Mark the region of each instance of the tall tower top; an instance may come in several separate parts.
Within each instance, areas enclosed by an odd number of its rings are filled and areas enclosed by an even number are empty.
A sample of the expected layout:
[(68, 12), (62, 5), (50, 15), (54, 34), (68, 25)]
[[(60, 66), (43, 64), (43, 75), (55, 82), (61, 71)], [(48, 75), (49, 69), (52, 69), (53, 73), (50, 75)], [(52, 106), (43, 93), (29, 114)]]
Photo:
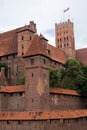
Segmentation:
[(65, 52), (65, 53), (68, 59), (69, 58), (75, 58), (75, 44), (74, 37), (73, 24), (70, 20), (69, 18), (67, 21), (57, 24), (56, 22), (55, 27), (55, 37), (56, 47), (60, 49)]

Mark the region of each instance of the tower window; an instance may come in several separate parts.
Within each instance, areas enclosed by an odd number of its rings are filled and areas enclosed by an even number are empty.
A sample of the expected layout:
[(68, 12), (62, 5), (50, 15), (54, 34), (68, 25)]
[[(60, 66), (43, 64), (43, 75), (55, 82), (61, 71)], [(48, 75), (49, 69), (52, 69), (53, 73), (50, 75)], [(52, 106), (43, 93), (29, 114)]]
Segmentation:
[(68, 42), (68, 38), (67, 36), (67, 40)]
[(59, 38), (58, 41), (59, 43)]
[(60, 42), (62, 42), (62, 39), (60, 37)]
[(24, 55), (23, 51), (22, 53), (22, 57)]
[(68, 42), (67, 45), (68, 46), (69, 46)]
[(30, 59), (31, 65), (34, 65), (34, 59)]
[(64, 36), (64, 41), (66, 41), (66, 38)]
[(62, 45), (60, 45), (60, 48), (62, 48)]
[(22, 49), (24, 49), (24, 46), (22, 44)]
[(43, 62), (46, 63), (46, 61), (47, 60), (43, 59)]
[(30, 42), (32, 38), (31, 37), (30, 35)]
[(64, 44), (64, 47), (66, 47), (66, 44)]
[(50, 50), (48, 50), (48, 54), (50, 54)]
[(23, 37), (22, 35), (21, 40), (24, 40), (24, 36)]

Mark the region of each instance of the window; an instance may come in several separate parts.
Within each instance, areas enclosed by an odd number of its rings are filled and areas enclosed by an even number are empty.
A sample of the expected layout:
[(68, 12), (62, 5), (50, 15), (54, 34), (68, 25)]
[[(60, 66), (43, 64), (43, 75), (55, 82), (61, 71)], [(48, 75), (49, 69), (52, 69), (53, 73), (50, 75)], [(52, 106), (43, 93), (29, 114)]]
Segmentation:
[(24, 55), (23, 51), (22, 53), (22, 57)]
[(33, 77), (33, 72), (32, 74), (32, 79)]
[(18, 120), (18, 124), (22, 124), (23, 123), (22, 120)]
[(6, 56), (6, 59), (8, 59), (8, 56)]
[(58, 42), (59, 44), (59, 40), (58, 38)]
[(24, 49), (24, 45), (22, 45), (22, 49)]
[(62, 45), (60, 45), (60, 48), (62, 48)]
[(34, 65), (34, 59), (30, 59), (31, 65)]
[(24, 37), (22, 35), (21, 40), (24, 40)]
[(68, 38), (67, 36), (67, 40), (68, 42)]
[(32, 38), (31, 37), (30, 35), (30, 42)]
[(60, 37), (60, 42), (62, 42), (62, 39)]
[(48, 50), (48, 54), (50, 54), (50, 50)]
[(46, 63), (46, 61), (47, 60), (43, 59), (43, 62)]
[(7, 120), (7, 124), (10, 124), (11, 123), (10, 120)]
[(32, 102), (33, 104), (34, 100), (32, 97)]

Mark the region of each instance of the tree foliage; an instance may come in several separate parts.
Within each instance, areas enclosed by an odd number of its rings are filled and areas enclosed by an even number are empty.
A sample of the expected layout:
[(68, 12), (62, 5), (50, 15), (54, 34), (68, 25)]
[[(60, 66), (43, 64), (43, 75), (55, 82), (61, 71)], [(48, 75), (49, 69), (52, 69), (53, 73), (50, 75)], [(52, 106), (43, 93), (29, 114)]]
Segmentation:
[(54, 68), (50, 68), (49, 71), (49, 81), (50, 87), (57, 87), (60, 79), (60, 74), (58, 69)]
[(25, 83), (25, 77), (23, 76), (21, 76), (18, 81), (18, 85), (24, 85)]
[(73, 59), (71, 59), (67, 60), (67, 61), (64, 65), (64, 69), (61, 70), (61, 79), (63, 82), (63, 88), (66, 88), (76, 90), (80, 93), (87, 92), (87, 66), (86, 66), (78, 61)]

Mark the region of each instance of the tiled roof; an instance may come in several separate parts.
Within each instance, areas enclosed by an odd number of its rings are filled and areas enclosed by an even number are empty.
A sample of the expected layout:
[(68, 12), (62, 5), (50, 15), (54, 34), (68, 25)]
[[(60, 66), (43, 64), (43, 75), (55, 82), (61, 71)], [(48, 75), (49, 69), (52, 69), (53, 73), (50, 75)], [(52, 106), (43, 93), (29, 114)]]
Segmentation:
[(61, 63), (65, 63), (67, 59), (66, 56), (63, 51), (49, 44), (47, 44), (47, 49), (50, 50), (50, 55), (51, 59), (55, 60), (56, 61)]
[(58, 88), (50, 88), (50, 93), (61, 94), (71, 95), (82, 96), (75, 91), (76, 90), (71, 90)]
[(25, 90), (25, 86), (20, 85), (18, 86), (0, 86), (0, 93), (4, 92), (7, 93), (11, 93), (20, 92), (24, 92)]
[[(0, 86), (0, 93), (4, 92), (9, 93), (21, 92), (25, 92), (25, 85), (21, 85), (17, 86)], [(50, 88), (49, 91), (51, 93), (60, 94), (64, 94), (71, 95), (82, 96), (75, 91), (76, 90), (71, 90), (58, 88)]]
[(69, 119), (74, 118), (72, 119), (76, 118), (87, 117), (87, 110), (69, 110), (67, 111), (56, 111), (42, 112), (0, 112), (0, 120), (40, 120), (55, 119)]
[(12, 54), (17, 53), (17, 38), (16, 31), (18, 30), (14, 30), (0, 34), (0, 56), (2, 56)]
[(76, 50), (76, 56), (77, 60), (78, 60), (87, 65), (87, 48), (82, 48), (84, 49), (80, 49)]
[(65, 55), (63, 51), (60, 50), (55, 47), (53, 47), (53, 46), (48, 44), (48, 43), (42, 41), (42, 39), (37, 35), (35, 35), (35, 36), (30, 44), (29, 48), (26, 54), (25, 53), (25, 57), (32, 56), (34, 56), (38, 54), (43, 55), (51, 59), (61, 63), (65, 63), (66, 61), (67, 60)]

